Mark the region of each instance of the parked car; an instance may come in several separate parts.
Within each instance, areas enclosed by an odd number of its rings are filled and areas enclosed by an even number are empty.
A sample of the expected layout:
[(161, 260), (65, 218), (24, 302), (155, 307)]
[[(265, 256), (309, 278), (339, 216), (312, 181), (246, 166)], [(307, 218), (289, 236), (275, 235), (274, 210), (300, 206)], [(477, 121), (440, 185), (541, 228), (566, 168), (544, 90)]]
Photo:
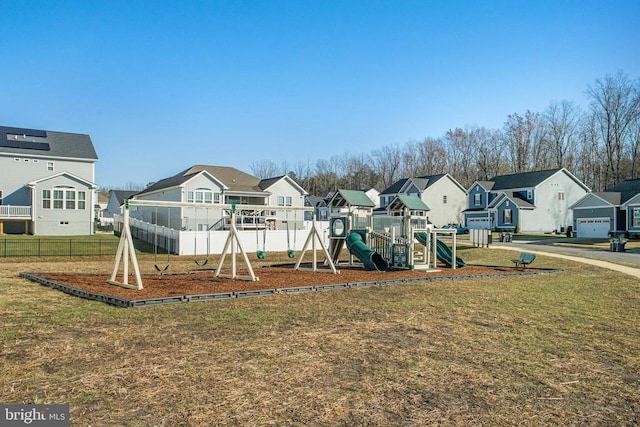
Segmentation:
[(441, 227), (444, 229), (454, 229), (456, 230), (456, 234), (468, 234), (470, 230), (466, 227), (456, 223), (451, 223)]

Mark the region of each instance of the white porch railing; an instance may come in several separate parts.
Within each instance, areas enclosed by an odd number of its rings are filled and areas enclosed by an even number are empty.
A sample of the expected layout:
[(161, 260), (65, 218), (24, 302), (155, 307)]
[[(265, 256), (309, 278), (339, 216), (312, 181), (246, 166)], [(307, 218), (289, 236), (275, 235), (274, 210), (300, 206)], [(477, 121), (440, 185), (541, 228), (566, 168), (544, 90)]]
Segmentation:
[(31, 206), (18, 206), (4, 205), (0, 205), (0, 218), (5, 219), (31, 219)]

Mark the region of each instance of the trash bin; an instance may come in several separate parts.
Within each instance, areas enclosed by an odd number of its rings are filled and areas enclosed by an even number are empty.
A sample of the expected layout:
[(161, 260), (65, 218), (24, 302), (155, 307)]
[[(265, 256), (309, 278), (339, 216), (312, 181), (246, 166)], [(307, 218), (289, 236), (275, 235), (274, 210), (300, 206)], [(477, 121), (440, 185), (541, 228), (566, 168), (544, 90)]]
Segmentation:
[(626, 242), (619, 239), (611, 239), (610, 242), (610, 251), (613, 252), (625, 252), (625, 248)]

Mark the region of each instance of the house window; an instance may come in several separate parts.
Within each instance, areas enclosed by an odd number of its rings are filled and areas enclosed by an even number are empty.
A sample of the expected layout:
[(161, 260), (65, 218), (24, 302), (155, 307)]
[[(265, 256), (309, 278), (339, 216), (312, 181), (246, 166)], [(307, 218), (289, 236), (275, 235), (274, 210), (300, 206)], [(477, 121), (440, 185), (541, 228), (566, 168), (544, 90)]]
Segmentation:
[(75, 199), (76, 194), (74, 190), (69, 190), (65, 191), (65, 209), (70, 210), (74, 210), (76, 207), (76, 197)]
[(213, 203), (218, 204), (219, 204), (221, 199), (220, 196), (221, 196), (220, 193), (212, 193), (213, 197)]
[(50, 209), (51, 207), (51, 190), (47, 189), (43, 189), (42, 196), (42, 203), (43, 203), (42, 207), (45, 209)]
[(187, 191), (187, 202), (192, 203), (206, 203), (211, 204), (213, 199), (213, 193), (208, 189), (197, 189), (194, 191)]
[(443, 204), (447, 204), (447, 195), (443, 195)]
[(64, 203), (63, 204), (64, 198), (64, 191), (60, 190), (53, 190), (53, 209), (63, 209)]
[(3, 196), (2, 194), (2, 190), (0, 190), (0, 205), (2, 205), (2, 200)]
[(563, 192), (558, 192), (558, 200), (561, 201), (565, 200), (565, 193)]
[(52, 161), (47, 161), (47, 171), (54, 171), (54, 162)]
[(481, 193), (478, 193), (474, 194), (474, 204), (477, 205), (481, 205), (482, 201), (482, 195)]
[(86, 209), (86, 192), (82, 191), (78, 191), (77, 194), (77, 200), (78, 200), (77, 204), (77, 208), (78, 210), (82, 210)]
[(77, 191), (74, 189), (52, 189), (54, 190), (46, 189), (42, 189), (42, 205), (43, 209), (49, 209), (82, 210), (86, 209), (86, 191)]
[(278, 201), (277, 199), (278, 206), (292, 206), (292, 197), (290, 196), (278, 196)]
[(503, 212), (503, 223), (506, 224), (511, 224), (512, 222), (512, 210), (510, 209), (505, 209)]
[(640, 227), (640, 208), (633, 208), (633, 214), (632, 223), (634, 228), (639, 227)]

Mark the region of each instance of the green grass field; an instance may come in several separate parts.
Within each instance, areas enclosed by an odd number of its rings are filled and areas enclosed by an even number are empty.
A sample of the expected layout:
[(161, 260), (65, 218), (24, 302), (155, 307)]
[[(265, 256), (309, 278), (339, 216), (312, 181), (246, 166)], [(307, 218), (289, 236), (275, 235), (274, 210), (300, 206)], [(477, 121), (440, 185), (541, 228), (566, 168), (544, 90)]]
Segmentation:
[[(556, 258), (538, 257), (533, 267), (563, 268), (562, 274), (415, 284), (129, 309), (121, 309), (72, 297), (17, 277), (20, 271), (111, 271), (113, 259), (1, 259), (0, 288), (1, 342), (0, 403), (68, 403), (71, 408), (71, 425), (120, 426), (301, 425), (360, 426), (489, 425), (493, 426), (590, 425), (636, 425), (640, 416), (640, 283), (630, 276)], [(467, 263), (511, 266), (511, 250), (461, 248), (459, 254)], [(193, 261), (175, 259), (172, 268), (195, 268)], [(141, 257), (144, 270), (153, 270), (151, 256)]]

